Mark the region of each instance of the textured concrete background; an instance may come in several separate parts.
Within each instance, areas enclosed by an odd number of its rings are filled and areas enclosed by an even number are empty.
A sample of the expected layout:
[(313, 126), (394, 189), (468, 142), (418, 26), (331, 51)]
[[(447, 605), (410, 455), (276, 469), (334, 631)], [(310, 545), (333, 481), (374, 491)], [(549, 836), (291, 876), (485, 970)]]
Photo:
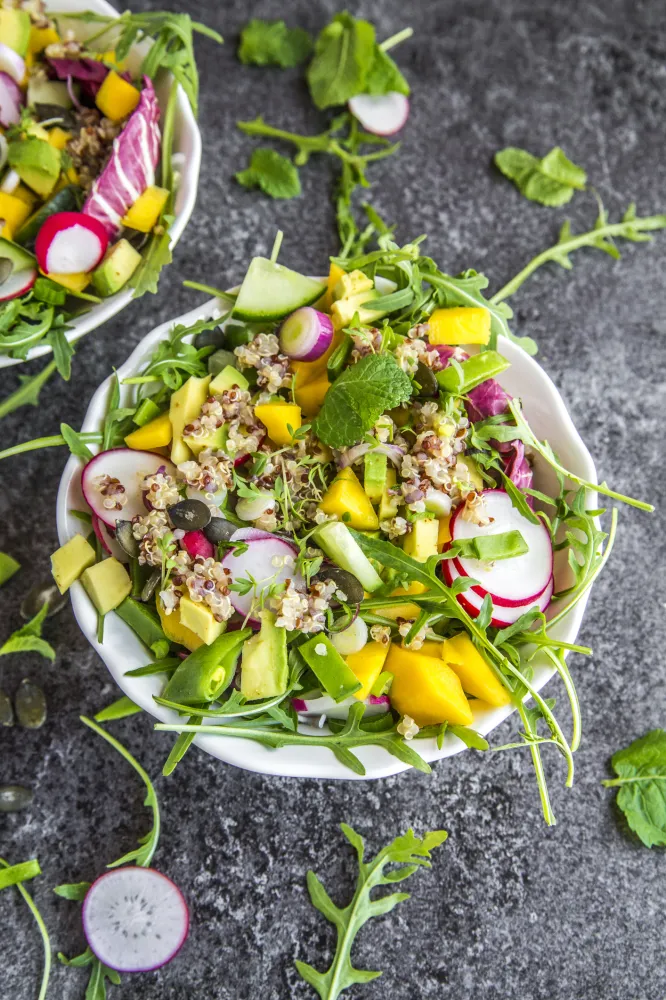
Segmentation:
[[(179, 958), (160, 973), (125, 979), (112, 996), (153, 1000), (280, 1000), (313, 995), (292, 969), (295, 956), (323, 967), (331, 955), (332, 931), (306, 900), (305, 870), (314, 866), (339, 901), (350, 894), (355, 867), (336, 825), (344, 819), (366, 835), (373, 851), (412, 823), (420, 831), (444, 826), (451, 832), (431, 871), (411, 881), (412, 900), (363, 932), (355, 955), (359, 966), (384, 969), (384, 979), (350, 993), (356, 998), (474, 1000), (664, 1000), (666, 984), (663, 942), (664, 855), (638, 846), (623, 829), (608, 793), (600, 787), (612, 752), (665, 720), (664, 503), (663, 439), (666, 233), (649, 245), (627, 245), (618, 264), (600, 253), (580, 252), (570, 274), (549, 266), (515, 296), (516, 328), (538, 339), (541, 363), (559, 385), (600, 472), (618, 489), (648, 496), (658, 505), (654, 517), (623, 508), (616, 551), (590, 602), (580, 639), (594, 647), (592, 659), (571, 658), (582, 703), (584, 732), (575, 787), (565, 790), (563, 761), (545, 753), (558, 825), (545, 829), (527, 754), (463, 755), (438, 765), (430, 777), (409, 772), (379, 784), (309, 782), (250, 775), (192, 751), (169, 780), (156, 778), (165, 824), (156, 864), (180, 884), (192, 906), (191, 934)], [(375, 167), (372, 200), (405, 238), (427, 231), (429, 252), (447, 269), (480, 268), (497, 288), (553, 239), (566, 213), (526, 202), (489, 167), (493, 151), (512, 143), (542, 154), (557, 142), (583, 166), (614, 217), (635, 199), (642, 214), (664, 210), (664, 112), (666, 108), (666, 3), (612, 0), (597, 4), (558, 0), (426, 0), (416, 5), (380, 0), (355, 12), (373, 17), (383, 38), (411, 22), (417, 34), (398, 53), (413, 86), (413, 108), (399, 156)], [(243, 2), (190, 3), (191, 13), (226, 35), (224, 49), (200, 42), (204, 155), (199, 204), (156, 298), (145, 297), (79, 346), (71, 384), (48, 386), (37, 409), (21, 410), (2, 424), (2, 445), (55, 432), (62, 419), (78, 427), (94, 387), (154, 325), (195, 305), (198, 297), (180, 287), (185, 276), (226, 286), (238, 280), (250, 255), (270, 249), (277, 226), (285, 230), (283, 261), (307, 272), (320, 271), (336, 248), (330, 203), (332, 174), (321, 160), (303, 172), (304, 192), (299, 201), (277, 203), (237, 187), (230, 175), (244, 165), (254, 143), (235, 130), (235, 120), (259, 115), (288, 128), (312, 130), (324, 125), (310, 105), (299, 73), (241, 67), (234, 57), (237, 34), (249, 16), (277, 17), (317, 30), (337, 7), (333, 0)], [(2, 686), (13, 692), (24, 675), (43, 682), (52, 712), (42, 731), (0, 731), (0, 781), (26, 782), (36, 790), (31, 811), (0, 819), (0, 852), (14, 861), (38, 855), (46, 875), (32, 884), (57, 949), (73, 955), (83, 947), (78, 906), (51, 895), (54, 883), (94, 878), (106, 862), (132, 847), (148, 822), (139, 783), (116, 755), (79, 724), (79, 712), (93, 713), (116, 696), (103, 664), (90, 652), (68, 609), (45, 628), (59, 655), (53, 667), (33, 656), (9, 657), (0, 664)], [(54, 500), (66, 453), (53, 448), (0, 465), (0, 547), (21, 559), (25, 569), (2, 593), (2, 637), (17, 625), (20, 597), (48, 568), (48, 555), (55, 546)], [(15, 891), (0, 899), (1, 998), (29, 1000), (35, 996), (40, 954), (36, 928)], [(157, 777), (171, 741), (141, 715), (110, 727)], [(63, 1000), (82, 998), (86, 974), (56, 966), (49, 996)], [(581, 194), (570, 209), (576, 226), (588, 228), (596, 213), (592, 194)], [(0, 373), (1, 395), (15, 386), (16, 369)], [(159, 8), (163, 0), (135, 0), (135, 8)], [(501, 744), (514, 732), (509, 722), (495, 735)], [(548, 691), (563, 702), (563, 690), (554, 682)]]

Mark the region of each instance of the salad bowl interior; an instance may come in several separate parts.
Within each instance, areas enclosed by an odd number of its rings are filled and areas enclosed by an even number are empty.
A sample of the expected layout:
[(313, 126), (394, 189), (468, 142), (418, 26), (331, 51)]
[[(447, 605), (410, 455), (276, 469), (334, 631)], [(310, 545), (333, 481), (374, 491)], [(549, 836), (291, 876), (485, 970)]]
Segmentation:
[[(524, 411), (537, 438), (548, 440), (565, 467), (589, 482), (597, 482), (594, 463), (578, 433), (555, 386), (543, 369), (518, 346), (500, 337), (498, 349), (511, 364), (497, 379), (511, 395), (521, 398)], [(273, 750), (248, 740), (201, 735), (194, 741), (200, 748), (223, 761), (252, 771), (283, 776), (356, 780), (381, 778), (403, 771), (408, 767), (379, 746), (361, 747), (355, 751), (367, 771), (363, 776), (351, 772), (325, 748), (288, 746)], [(79, 581), (71, 586), (72, 607), (80, 627), (122, 691), (150, 715), (162, 722), (179, 722), (178, 714), (155, 703), (153, 696), (161, 694), (163, 683), (159, 675), (127, 677), (126, 672), (146, 665), (148, 652), (135, 634), (116, 614), (107, 615), (103, 644), (97, 641), (97, 613)], [(88, 529), (71, 512), (87, 508), (81, 489), (82, 461), (72, 455), (64, 468), (57, 499), (57, 527), (60, 545)], [(189, 325), (223, 315), (223, 304), (215, 298), (196, 309), (156, 328), (148, 334), (118, 371), (119, 380), (136, 375), (175, 324)], [(465, 750), (462, 740), (449, 733), (438, 748), (435, 738), (417, 740), (411, 745), (429, 763)], [(98, 432), (102, 427), (112, 386), (110, 377), (103, 382), (92, 397), (81, 431)], [(550, 635), (567, 643), (575, 643), (587, 601), (586, 593), (562, 619), (550, 627)], [(486, 736), (512, 713), (511, 706), (496, 708), (476, 705), (472, 728)], [(553, 471), (537, 456), (534, 465), (535, 487), (547, 493), (558, 493)], [(548, 658), (537, 653), (532, 661), (534, 687), (539, 691), (555, 672)], [(555, 590), (564, 589), (569, 583), (567, 562), (555, 563)], [(132, 386), (122, 386), (121, 407), (131, 400)], [(546, 617), (555, 618), (560, 606), (555, 600)]]
[[(170, 230), (172, 247), (178, 242), (192, 214), (196, 200), (201, 159), (201, 135), (191, 107), (183, 89), (178, 89), (174, 125), (173, 151), (178, 163), (180, 178), (175, 201), (174, 220)], [(95, 305), (87, 312), (71, 320), (66, 336), (70, 342), (74, 342), (102, 325), (128, 305), (132, 301), (133, 289), (127, 286), (117, 293)], [(46, 9), (60, 13), (91, 11), (106, 16), (117, 17), (119, 13), (107, 0), (46, 0)], [(171, 76), (162, 73), (155, 86), (156, 94), (162, 115), (166, 109), (171, 83)], [(79, 39), (83, 40), (100, 26), (72, 20), (68, 23), (63, 21), (64, 27), (71, 27)], [(138, 70), (145, 51), (145, 43), (140, 42), (133, 47), (128, 58), (128, 67), (134, 71)], [(51, 347), (45, 342), (30, 349), (25, 360), (30, 361), (51, 352)], [(0, 355), (0, 368), (22, 363), (21, 359)]]

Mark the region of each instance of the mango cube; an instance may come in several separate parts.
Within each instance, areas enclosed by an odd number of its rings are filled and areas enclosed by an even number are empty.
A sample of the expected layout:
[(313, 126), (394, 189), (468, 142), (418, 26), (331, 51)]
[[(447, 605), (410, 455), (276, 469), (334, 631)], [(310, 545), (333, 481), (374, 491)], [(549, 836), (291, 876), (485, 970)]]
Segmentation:
[(363, 686), (353, 694), (358, 701), (364, 701), (369, 697), (372, 687), (382, 671), (388, 654), (389, 647), (383, 643), (374, 641), (366, 644), (360, 651), (346, 656), (346, 662)]
[(212, 377), (208, 376), (201, 378), (192, 375), (171, 397), (169, 414), (172, 427), (171, 461), (177, 465), (191, 458), (192, 452), (183, 439), (183, 431), (186, 426), (199, 416), (203, 405), (208, 397), (209, 385)]
[(179, 610), (173, 611), (167, 615), (162, 603), (158, 598), (156, 605), (162, 629), (166, 637), (171, 641), (183, 646), (191, 651), (195, 650), (204, 644), (203, 640), (193, 631), (182, 624)]
[(72, 137), (71, 133), (57, 126), (49, 130), (47, 140), (51, 146), (59, 150), (63, 151)]
[(122, 120), (134, 111), (140, 100), (140, 93), (138, 89), (126, 81), (112, 69), (104, 79), (96, 96), (95, 103), (104, 116), (115, 122)]
[(331, 384), (325, 374), (318, 379), (303, 385), (296, 384), (294, 392), (295, 398), (303, 413), (308, 417), (313, 417), (317, 415), (322, 405), (327, 392)]
[(80, 293), (86, 288), (90, 281), (90, 274), (82, 273), (60, 274), (50, 273), (45, 275), (51, 280), (61, 285), (71, 292)]
[(428, 321), (429, 332), (428, 337), (430, 344), (460, 345), (475, 344), (485, 345), (489, 343), (491, 328), (491, 316), (489, 311), (482, 307), (451, 307), (435, 310), (431, 315)]
[[(405, 620), (416, 619), (420, 610), (416, 604), (410, 602), (406, 602), (402, 604), (388, 605), (385, 607), (376, 609), (381, 616), (395, 621), (400, 618)], [(428, 589), (424, 584), (418, 581), (411, 581), (407, 588), (398, 587), (391, 592), (391, 597), (402, 596), (408, 596), (412, 594), (419, 594), (424, 592)]]
[(4, 219), (5, 221), (13, 231), (17, 231), (30, 214), (30, 207), (22, 199), (17, 197), (13, 194), (8, 194), (0, 191), (0, 219)]
[(451, 515), (448, 515), (439, 519), (438, 524), (437, 551), (441, 553), (445, 547), (452, 539), (450, 528)]
[(144, 191), (130, 208), (123, 219), (123, 225), (138, 231), (146, 233), (150, 232), (157, 223), (169, 196), (168, 189), (155, 186), (150, 186)]
[(270, 403), (262, 404), (255, 406), (255, 415), (264, 425), (272, 442), (279, 446), (292, 445), (294, 432), (300, 428), (302, 423), (301, 416), (301, 409), (299, 405), (277, 401)]
[(455, 672), (440, 659), (414, 652), (392, 644), (386, 660), (385, 669), (394, 675), (390, 693), (392, 706), (402, 715), (410, 716), (419, 727), (446, 722), (451, 724), (468, 725), (473, 721), (473, 715), (459, 679)]
[(465, 691), (494, 706), (499, 707), (511, 704), (511, 698), (509, 692), (496, 675), (488, 663), (474, 645), (467, 632), (461, 632), (441, 644), (441, 657), (458, 676)]
[[(376, 513), (360, 482), (350, 466), (340, 471), (324, 495), (319, 505), (319, 509), (326, 514), (336, 515), (350, 527), (359, 530), (374, 530), (379, 528), (379, 521)], [(343, 518), (343, 514), (348, 514), (349, 518)]]
[(129, 448), (149, 451), (169, 445), (172, 439), (172, 427), (169, 412), (166, 411), (143, 426), (138, 428), (125, 437), (125, 443)]

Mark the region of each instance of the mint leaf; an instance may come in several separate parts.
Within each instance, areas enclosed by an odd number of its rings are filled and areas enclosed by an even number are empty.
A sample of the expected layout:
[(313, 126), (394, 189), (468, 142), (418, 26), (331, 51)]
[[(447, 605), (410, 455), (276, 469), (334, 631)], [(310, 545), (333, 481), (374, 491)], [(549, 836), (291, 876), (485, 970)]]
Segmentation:
[(367, 356), (343, 372), (328, 391), (319, 414), (312, 425), (316, 436), (327, 445), (338, 448), (350, 446), (359, 441), (384, 411), (391, 409), (410, 398), (412, 389), (411, 380), (389, 353)]
[(290, 199), (299, 195), (301, 191), (300, 177), (297, 169), (291, 161), (274, 150), (267, 147), (260, 147), (253, 152), (249, 167), (243, 171), (236, 173), (235, 178), (243, 186), (247, 188), (254, 188), (258, 187), (268, 195), (276, 199)]
[(246, 25), (241, 34), (238, 57), (242, 63), (263, 66), (277, 65), (283, 68), (295, 67), (304, 61), (312, 51), (312, 41), (308, 32), (300, 28), (289, 29), (283, 20), (279, 20), (270, 22), (254, 18)]
[(567, 158), (561, 148), (555, 146), (542, 160), (523, 150), (512, 146), (495, 153), (494, 162), (503, 174), (512, 181), (524, 196), (547, 206), (560, 206), (570, 201), (575, 190), (584, 190), (587, 182), (586, 172)]
[(410, 86), (391, 56), (390, 56), (376, 44), (373, 60), (366, 81), (365, 92), (374, 95), (382, 95), (394, 91), (410, 96)]
[(376, 46), (374, 26), (367, 21), (355, 18), (346, 11), (336, 15), (320, 33), (315, 44), (315, 54), (306, 75), (313, 100), (319, 109), (346, 104), (349, 99), (357, 94), (365, 92), (368, 73), (375, 57)]
[(617, 804), (626, 817), (629, 826), (646, 847), (666, 846), (666, 730), (654, 729), (614, 755), (611, 762), (618, 778), (602, 781), (605, 787), (618, 787)]

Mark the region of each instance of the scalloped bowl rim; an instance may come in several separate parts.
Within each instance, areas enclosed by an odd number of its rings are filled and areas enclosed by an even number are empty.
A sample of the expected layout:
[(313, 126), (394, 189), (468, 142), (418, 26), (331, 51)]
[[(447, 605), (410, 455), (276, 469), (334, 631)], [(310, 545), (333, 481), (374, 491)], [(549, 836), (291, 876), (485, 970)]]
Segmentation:
[[(366, 780), (386, 777), (410, 769), (379, 746), (360, 747), (355, 752), (366, 768), (366, 775), (356, 775), (336, 760), (330, 750), (311, 746), (270, 749), (252, 741), (229, 737), (220, 739), (212, 735), (197, 736), (195, 742), (200, 748), (223, 761), (248, 770), (271, 775), (328, 779)], [(499, 350), (512, 364), (498, 379), (510, 393), (522, 396), (524, 409), (538, 437), (546, 437), (539, 427), (547, 427), (549, 440), (568, 468), (590, 482), (598, 482), (593, 460), (578, 433), (555, 385), (535, 360), (511, 342), (500, 337)], [(97, 613), (78, 580), (70, 587), (72, 605), (78, 624), (122, 691), (150, 715), (162, 722), (178, 722), (178, 714), (154, 703), (152, 695), (160, 693), (164, 683), (161, 676), (125, 677), (125, 671), (144, 665), (150, 659), (147, 650), (129, 627), (115, 613), (106, 616), (104, 644), (97, 642)], [(148, 360), (156, 345), (177, 324), (187, 325), (222, 314), (224, 307), (220, 300), (212, 299), (192, 311), (158, 326), (142, 340), (117, 373), (121, 380), (137, 372)], [(68, 512), (72, 509), (86, 509), (80, 488), (80, 472), (84, 463), (72, 455), (64, 468), (57, 497), (57, 531), (61, 546), (82, 528), (82, 523)], [(467, 748), (457, 737), (447, 734), (440, 749), (434, 739), (414, 741), (411, 745), (426, 761), (431, 762), (460, 753)], [(110, 376), (98, 388), (91, 399), (82, 427), (83, 432), (99, 431), (106, 410), (111, 384)], [(589, 590), (553, 631), (565, 642), (575, 643), (589, 595)], [(475, 710), (473, 729), (486, 736), (516, 710), (510, 706)], [(539, 691), (556, 672), (546, 657), (537, 653), (534, 659), (534, 685)], [(550, 474), (536, 462), (539, 483)], [(594, 493), (589, 498), (595, 507), (596, 501)]]
[[(172, 251), (180, 238), (193, 212), (197, 196), (202, 147), (201, 135), (191, 107), (183, 89), (179, 85), (176, 109), (174, 143), (174, 153), (182, 153), (186, 156), (177, 193), (175, 218), (170, 230)], [(105, 323), (132, 302), (133, 288), (126, 288), (94, 306), (88, 312), (71, 321), (71, 328), (66, 335), (68, 342), (75, 342)], [(46, 7), (61, 12), (76, 12), (90, 10), (118, 18), (119, 12), (104, 0), (47, 0)], [(48, 344), (40, 344), (28, 352), (26, 363), (53, 352)], [(0, 354), (0, 369), (24, 363), (23, 359), (15, 359)]]

